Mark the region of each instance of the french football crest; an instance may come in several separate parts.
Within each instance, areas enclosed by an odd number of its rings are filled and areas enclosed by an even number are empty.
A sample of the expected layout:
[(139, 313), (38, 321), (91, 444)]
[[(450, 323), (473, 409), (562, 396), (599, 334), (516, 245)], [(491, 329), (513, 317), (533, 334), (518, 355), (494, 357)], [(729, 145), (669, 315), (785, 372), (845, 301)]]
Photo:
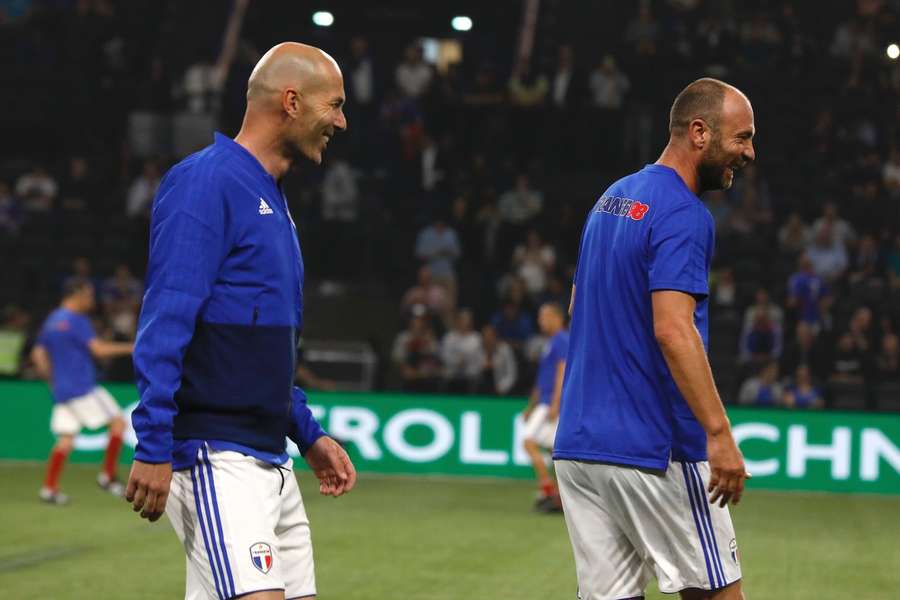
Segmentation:
[(260, 542), (253, 544), (250, 548), (250, 554), (253, 565), (262, 573), (267, 574), (271, 569), (273, 562), (273, 556), (271, 548), (268, 544)]

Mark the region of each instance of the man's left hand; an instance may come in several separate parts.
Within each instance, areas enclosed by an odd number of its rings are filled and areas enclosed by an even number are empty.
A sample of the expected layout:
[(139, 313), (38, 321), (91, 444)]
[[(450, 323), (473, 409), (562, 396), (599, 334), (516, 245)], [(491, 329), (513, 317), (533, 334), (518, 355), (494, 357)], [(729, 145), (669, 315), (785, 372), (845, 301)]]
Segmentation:
[(320, 482), (320, 494), (336, 497), (340, 496), (352, 490), (356, 481), (356, 471), (349, 457), (342, 447), (333, 439), (327, 436), (322, 436), (307, 451), (304, 458)]

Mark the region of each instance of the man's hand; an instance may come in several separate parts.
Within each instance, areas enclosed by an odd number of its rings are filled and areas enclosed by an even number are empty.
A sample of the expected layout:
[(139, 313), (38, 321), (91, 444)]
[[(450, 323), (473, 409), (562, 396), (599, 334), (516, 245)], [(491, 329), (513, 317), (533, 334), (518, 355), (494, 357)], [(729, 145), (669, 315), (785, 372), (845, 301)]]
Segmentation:
[(746, 472), (743, 457), (734, 440), (729, 429), (720, 433), (707, 436), (708, 457), (711, 473), (708, 490), (711, 504), (718, 502), (723, 507), (731, 500), (733, 504), (739, 504), (744, 488), (744, 481), (752, 476)]
[(132, 504), (135, 512), (140, 511), (141, 518), (146, 518), (153, 522), (159, 519), (164, 512), (172, 478), (172, 468), (171, 463), (152, 464), (134, 460), (125, 492), (125, 499)]
[(304, 458), (320, 482), (320, 494), (336, 497), (340, 496), (352, 490), (356, 481), (356, 471), (346, 452), (335, 440), (327, 436), (322, 436), (307, 451)]

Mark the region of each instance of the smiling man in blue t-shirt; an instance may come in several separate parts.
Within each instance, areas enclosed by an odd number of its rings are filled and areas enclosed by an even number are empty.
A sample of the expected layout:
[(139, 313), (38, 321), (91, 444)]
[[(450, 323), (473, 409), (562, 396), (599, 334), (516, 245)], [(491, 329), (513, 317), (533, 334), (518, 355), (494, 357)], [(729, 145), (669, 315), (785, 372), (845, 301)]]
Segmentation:
[(751, 104), (738, 89), (711, 78), (690, 83), (675, 99), (670, 116), (670, 141), (657, 162), (618, 181), (599, 198), (583, 229), (572, 299), (569, 350), (554, 457), (567, 524), (574, 549), (580, 596), (584, 600), (639, 599), (654, 574), (663, 593), (680, 592), (683, 598), (742, 599), (736, 541), (726, 503), (739, 501), (747, 475), (707, 362), (708, 274), (714, 247), (714, 221), (698, 197), (705, 190), (730, 188), (735, 171), (755, 158), (752, 140), (755, 130)]

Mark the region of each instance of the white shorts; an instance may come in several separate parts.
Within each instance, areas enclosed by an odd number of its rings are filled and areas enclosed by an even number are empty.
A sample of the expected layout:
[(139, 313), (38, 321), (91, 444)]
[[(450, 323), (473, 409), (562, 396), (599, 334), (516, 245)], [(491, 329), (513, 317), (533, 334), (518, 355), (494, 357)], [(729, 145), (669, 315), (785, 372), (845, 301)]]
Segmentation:
[(552, 450), (554, 444), (558, 422), (558, 418), (548, 422), (547, 417), (549, 406), (545, 404), (539, 404), (535, 406), (525, 424), (523, 434), (525, 439), (533, 441), (542, 447), (547, 449)]
[(286, 599), (316, 595), (313, 557), (309, 523), (290, 460), (280, 468), (234, 451), (214, 451), (204, 445), (198, 452), (197, 463), (191, 468), (174, 472), (165, 512), (185, 549), (187, 559), (185, 600), (224, 600), (257, 591), (284, 590)]
[(95, 429), (108, 424), (111, 420), (122, 415), (122, 410), (111, 395), (105, 388), (98, 386), (85, 395), (77, 397), (63, 403), (55, 404), (52, 410), (50, 428), (53, 435), (77, 435), (82, 428)]
[(689, 463), (671, 462), (665, 474), (625, 466), (565, 460), (557, 460), (555, 466), (567, 525), (574, 552), (580, 600), (615, 600), (643, 596), (647, 584), (655, 575), (661, 592), (672, 593), (689, 588), (712, 590), (722, 588), (742, 577), (734, 531), (728, 508), (710, 504), (706, 490), (710, 473), (708, 462)]

